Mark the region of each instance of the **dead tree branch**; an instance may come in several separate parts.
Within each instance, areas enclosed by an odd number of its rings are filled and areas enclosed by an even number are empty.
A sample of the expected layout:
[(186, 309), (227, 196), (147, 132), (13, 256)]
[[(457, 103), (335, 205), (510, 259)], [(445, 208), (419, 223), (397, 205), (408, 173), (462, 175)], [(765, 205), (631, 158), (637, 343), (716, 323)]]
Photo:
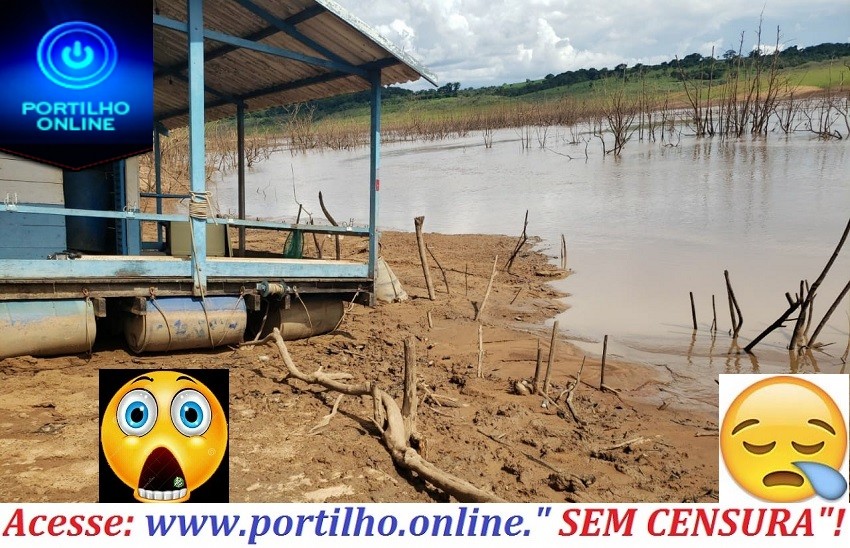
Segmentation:
[[(338, 224), (328, 211), (324, 203), (323, 198), (321, 190), (318, 195), (320, 206), (322, 211), (329, 223), (333, 226), (338, 226)], [(336, 260), (340, 260), (341, 256), (341, 252), (339, 235), (334, 235), (335, 240), (335, 244)]]
[(359, 385), (342, 383), (331, 378), (320, 370), (310, 374), (303, 373), (294, 363), (279, 330), (275, 328), (272, 334), (263, 339), (263, 343), (273, 343), (277, 348), (290, 376), (309, 384), (319, 385), (331, 390), (354, 396), (371, 396), (375, 404), (373, 420), (381, 431), (383, 441), (396, 465), (402, 468), (412, 471), (431, 484), (462, 502), (505, 502), (494, 494), (483, 490), (460, 478), (440, 469), (425, 459), (409, 444), (410, 440), (406, 431), (402, 412), (395, 400), (385, 391), (372, 382), (367, 382)]
[(478, 321), (480, 318), (488, 299), (491, 292), (494, 280), (496, 273), (496, 268), (498, 259), (498, 255), (495, 256), (491, 274), (485, 294), (480, 306), (477, 308), (475, 316), (473, 321)]
[(528, 210), (526, 210), (525, 215), (524, 223), (522, 232), (513, 251), (504, 268), (509, 273), (515, 259), (527, 241)]
[(840, 303), (848, 293), (850, 290), (850, 280), (848, 282), (840, 293), (836, 300), (835, 300), (819, 323), (808, 342), (808, 347), (811, 348), (815, 345), (816, 340), (821, 331), (828, 321), (831, 316), (837, 308)]
[(773, 331), (778, 328), (784, 326), (784, 324), (788, 319), (801, 305), (801, 300), (798, 299), (792, 303), (782, 316), (767, 328), (744, 348), (746, 353), (751, 354), (754, 347)]
[(743, 324), (743, 317), (732, 287), (728, 270), (724, 270), (724, 275), (726, 283), (729, 302), (730, 312), (732, 319), (732, 337), (736, 339)]
[(436, 297), (435, 292), (428, 265), (424, 240), (422, 229), (424, 222), (424, 216), (419, 216), (414, 219), (415, 225), (415, 230), (419, 253), (428, 294), (429, 299), (433, 301)]
[(448, 295), (451, 295), (447, 278), (446, 272), (439, 261), (434, 254), (430, 246), (425, 245), (427, 251), (431, 257), (434, 261), (441, 273), (446, 289)]

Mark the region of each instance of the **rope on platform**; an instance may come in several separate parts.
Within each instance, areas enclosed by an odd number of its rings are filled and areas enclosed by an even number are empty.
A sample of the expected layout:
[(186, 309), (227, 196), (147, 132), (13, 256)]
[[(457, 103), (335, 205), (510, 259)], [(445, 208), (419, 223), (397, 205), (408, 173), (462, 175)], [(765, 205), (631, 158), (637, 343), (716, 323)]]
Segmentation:
[(173, 338), (168, 319), (167, 318), (163, 310), (159, 306), (156, 301), (155, 295), (152, 292), (150, 296), (150, 301), (153, 306), (158, 310), (162, 317), (167, 330), (168, 336), (168, 343), (166, 348), (164, 352), (168, 352), (170, 351)]
[(340, 319), (337, 323), (334, 328), (331, 332), (337, 331), (340, 327), (344, 321), (349, 311), (353, 309), (354, 303), (358, 297), (361, 292), (362, 291), (358, 288), (350, 302), (349, 301), (348, 306), (343, 305), (343, 313)]
[[(210, 199), (211, 195), (209, 191), (200, 192), (190, 191), (191, 199), (189, 205), (189, 215), (191, 219), (206, 220), (210, 217), (210, 213), (212, 206)], [(197, 257), (197, 252), (195, 247), (194, 228), (194, 223), (190, 221), (189, 225), (192, 245), (192, 253), (193, 261), (196, 272), (196, 280), (199, 289), (201, 300), (201, 304), (207, 327), (208, 335), (211, 348), (215, 348), (217, 346), (214, 341), (210, 322), (206, 305), (206, 297), (204, 285), (200, 283), (201, 277), (201, 270), (195, 257)], [(213, 222), (217, 224), (215, 216), (212, 216)]]
[(217, 224), (217, 220), (216, 215), (210, 215), (210, 212), (215, 209), (211, 201), (211, 192), (207, 191), (201, 192), (190, 191), (190, 195), (191, 199), (189, 203), (189, 216), (196, 219), (205, 220), (212, 218), (214, 224)]
[[(229, 315), (226, 319), (224, 332), (218, 342), (215, 346), (221, 345), (227, 336), (227, 335), (231, 329), (229, 325), (232, 318), (239, 307), (239, 303), (244, 300), (244, 295), (245, 293), (244, 288), (240, 291), (240, 294), (236, 301), (234, 306)], [(246, 312), (246, 327), (247, 325), (247, 310)]]
[(309, 310), (296, 287), (293, 292), (303, 307), (309, 323), (311, 336), (313, 336), (314, 326), (310, 315)]
[(86, 342), (88, 349), (88, 355), (91, 356), (93, 348), (93, 341), (90, 335), (88, 321), (88, 311), (90, 307), (94, 314), (94, 307), (90, 297), (88, 289), (83, 288), (83, 294), (85, 298), (85, 304), (86, 310), (84, 316)]

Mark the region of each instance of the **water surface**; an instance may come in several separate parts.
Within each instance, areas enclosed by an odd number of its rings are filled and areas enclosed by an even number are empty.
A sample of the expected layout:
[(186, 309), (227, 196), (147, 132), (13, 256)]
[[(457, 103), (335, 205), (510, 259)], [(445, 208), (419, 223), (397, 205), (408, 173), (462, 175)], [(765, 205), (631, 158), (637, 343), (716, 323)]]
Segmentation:
[[(485, 148), (480, 134), (441, 142), (384, 144), (382, 158), (379, 226), (388, 229), (412, 230), (414, 216), (425, 215), (427, 232), (519, 234), (525, 209), (529, 209), (529, 233), (544, 238), (542, 248), (557, 256), (561, 233), (566, 236), (569, 266), (575, 273), (555, 285), (572, 295), (566, 299), (570, 309), (560, 316), (560, 325), (589, 352), (600, 353), (602, 335), (610, 335), (609, 352), (634, 360), (671, 367), (686, 379), (682, 389), (697, 396), (715, 393), (716, 373), (797, 370), (844, 371), (840, 358), (848, 340), (848, 297), (818, 339), (832, 345), (799, 363), (791, 363), (786, 350), (792, 327), (777, 332), (757, 348), (756, 359), (736, 353), (726, 332), (730, 326), (723, 271), (728, 268), (745, 319), (740, 340), (742, 347), (788, 307), (783, 293), (797, 291), (801, 279), (815, 280), (832, 252), (850, 216), (850, 155), (846, 142), (823, 142), (801, 135), (727, 141), (683, 137), (678, 147), (631, 141), (620, 158), (602, 155), (598, 142), (590, 142), (588, 160), (584, 158), (585, 145), (568, 145), (562, 129), (548, 133), (547, 148), (522, 149), (517, 131), (499, 130), (493, 148)], [(316, 195), (320, 189), (336, 219), (363, 225), (368, 217), (368, 150), (319, 152), (302, 155), (278, 154), (247, 173), (248, 217), (292, 220), (299, 209), (293, 198), (293, 184), (306, 209), (321, 218)], [(850, 244), (821, 287), (815, 306), (816, 321), (850, 277)], [(214, 190), (222, 211), (237, 211), (234, 176), (228, 173)], [(700, 330), (693, 336), (688, 291), (695, 293)], [(711, 337), (711, 295), (716, 295), (719, 333)]]

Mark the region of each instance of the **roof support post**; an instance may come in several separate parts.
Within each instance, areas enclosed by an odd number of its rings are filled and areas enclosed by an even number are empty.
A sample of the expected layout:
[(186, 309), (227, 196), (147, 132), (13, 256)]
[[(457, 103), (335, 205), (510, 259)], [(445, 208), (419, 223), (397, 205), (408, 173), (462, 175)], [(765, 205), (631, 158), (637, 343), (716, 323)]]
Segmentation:
[[(246, 160), (245, 153), (245, 103), (241, 101), (237, 103), (237, 114), (236, 118), (237, 124), (237, 174), (238, 196), (238, 217), (241, 221), (246, 219), (245, 164)], [(245, 227), (241, 225), (238, 229), (238, 257), (245, 257)]]
[(190, 206), (190, 217), (192, 240), (193, 295), (202, 296), (206, 293), (206, 217), (209, 212), (205, 184), (205, 180), (204, 75), (204, 49), (203, 0), (187, 0), (188, 23), (189, 81), (189, 103), (190, 107), (189, 120), (190, 184), (192, 196)]
[[(155, 191), (157, 195), (156, 198), (156, 214), (162, 214), (163, 205), (162, 192), (162, 173), (161, 169), (162, 165), (161, 146), (161, 133), (159, 127), (155, 127), (154, 132), (154, 142), (153, 146), (154, 150)], [(161, 224), (156, 222), (157, 242), (160, 245), (163, 241)]]
[(369, 243), (368, 276), (374, 281), (375, 277), (376, 265), (380, 235), (377, 228), (379, 204), (380, 178), (381, 128), (381, 70), (370, 71), (371, 95), (370, 164), (370, 201), (369, 224)]

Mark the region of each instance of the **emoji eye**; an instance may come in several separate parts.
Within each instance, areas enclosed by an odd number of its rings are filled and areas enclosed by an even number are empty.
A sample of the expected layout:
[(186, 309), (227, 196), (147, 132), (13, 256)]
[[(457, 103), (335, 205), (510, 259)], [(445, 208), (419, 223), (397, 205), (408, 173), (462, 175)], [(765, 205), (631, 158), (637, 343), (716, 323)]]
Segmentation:
[(823, 442), (811, 445), (805, 445), (797, 443), (792, 441), (792, 445), (794, 449), (798, 452), (806, 455), (810, 455), (814, 454), (818, 452), (824, 447), (825, 443)]
[(211, 422), (211, 407), (206, 397), (196, 390), (186, 389), (178, 393), (174, 398), (171, 405), (171, 418), (174, 425), (179, 432), (186, 436), (199, 436), (206, 432)]
[(751, 444), (747, 442), (743, 442), (744, 448), (748, 451), (752, 453), (757, 455), (761, 455), (769, 453), (776, 446), (776, 442), (771, 442), (767, 444), (761, 445), (757, 445)]
[(123, 433), (129, 436), (145, 436), (153, 427), (157, 418), (157, 409), (156, 400), (150, 392), (142, 389), (135, 389), (123, 396), (118, 405), (117, 416), (118, 424)]

